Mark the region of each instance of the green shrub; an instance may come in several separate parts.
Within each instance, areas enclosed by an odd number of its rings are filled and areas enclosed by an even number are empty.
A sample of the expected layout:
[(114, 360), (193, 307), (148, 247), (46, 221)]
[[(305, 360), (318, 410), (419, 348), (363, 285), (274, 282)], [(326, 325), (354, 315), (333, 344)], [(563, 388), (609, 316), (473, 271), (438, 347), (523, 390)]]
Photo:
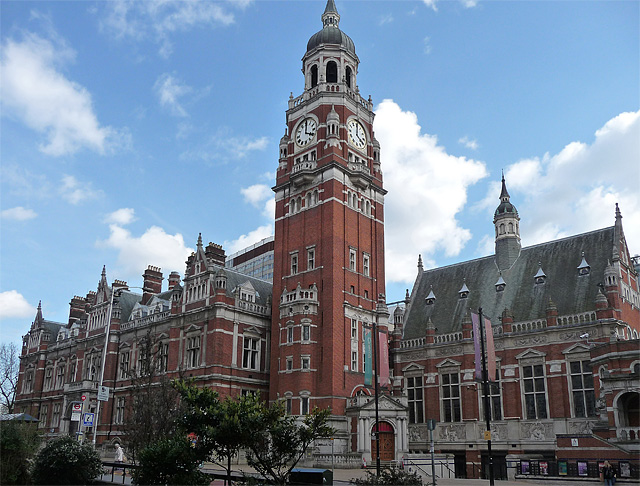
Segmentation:
[(367, 470), (364, 478), (351, 479), (351, 483), (361, 486), (422, 486), (422, 479), (416, 472), (409, 472), (399, 468), (387, 469), (386, 468), (381, 470), (380, 477), (376, 476), (375, 472)]
[(134, 483), (140, 485), (163, 485), (168, 484), (191, 485), (209, 485), (211, 481), (210, 477), (198, 470), (200, 464), (196, 451), (185, 437), (175, 437), (168, 439), (163, 439), (141, 450), (138, 457), (140, 467), (132, 471)]
[(30, 484), (31, 480), (29, 472), (29, 466), (31, 460), (37, 451), (40, 444), (41, 438), (38, 430), (35, 424), (16, 421), (6, 421), (1, 423), (0, 436), (0, 484)]
[(68, 485), (78, 485), (90, 483), (101, 474), (102, 470), (101, 460), (97, 452), (90, 446), (81, 444), (69, 436), (63, 436), (52, 440), (36, 455), (32, 470), (32, 479), (35, 484)]

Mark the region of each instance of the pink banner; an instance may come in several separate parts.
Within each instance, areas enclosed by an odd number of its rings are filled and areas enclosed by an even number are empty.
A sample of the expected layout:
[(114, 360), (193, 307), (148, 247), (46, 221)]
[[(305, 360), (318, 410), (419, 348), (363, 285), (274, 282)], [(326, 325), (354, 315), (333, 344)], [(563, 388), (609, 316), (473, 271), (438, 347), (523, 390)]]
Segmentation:
[(494, 338), (493, 334), (491, 321), (485, 317), (485, 339), (486, 347), (487, 367), (488, 381), (496, 381), (496, 358), (494, 342)]
[(482, 380), (482, 371), (481, 348), (479, 318), (478, 314), (471, 313), (473, 333), (474, 348), (475, 354), (475, 374), (476, 380)]
[(389, 349), (388, 345), (387, 334), (383, 332), (379, 332), (379, 347), (380, 351), (379, 356), (380, 356), (379, 373), (379, 382), (380, 386), (384, 386), (388, 385), (390, 376), (389, 367)]

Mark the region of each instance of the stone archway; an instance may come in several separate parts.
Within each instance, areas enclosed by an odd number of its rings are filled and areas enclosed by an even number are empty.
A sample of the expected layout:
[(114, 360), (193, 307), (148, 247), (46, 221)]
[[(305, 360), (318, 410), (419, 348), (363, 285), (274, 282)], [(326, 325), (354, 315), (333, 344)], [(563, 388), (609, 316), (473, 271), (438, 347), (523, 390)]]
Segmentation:
[[(385, 421), (381, 421), (378, 425), (373, 427), (373, 435), (376, 431), (379, 433), (380, 451), (380, 461), (390, 461), (395, 460), (395, 432), (392, 425)], [(371, 445), (372, 457), (372, 461), (376, 461), (377, 453), (376, 447), (377, 443), (375, 437), (372, 437)]]

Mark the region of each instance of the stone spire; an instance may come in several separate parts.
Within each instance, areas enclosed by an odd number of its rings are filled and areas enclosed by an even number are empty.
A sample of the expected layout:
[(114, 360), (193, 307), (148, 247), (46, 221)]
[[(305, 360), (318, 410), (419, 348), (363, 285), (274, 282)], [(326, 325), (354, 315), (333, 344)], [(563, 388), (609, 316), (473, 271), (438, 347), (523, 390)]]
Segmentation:
[(494, 214), (495, 239), (495, 253), (496, 263), (499, 270), (505, 270), (511, 267), (520, 254), (521, 246), (519, 230), (519, 223), (520, 219), (516, 208), (510, 201), (510, 196), (507, 189), (504, 174), (502, 174), (500, 199), (500, 203)]

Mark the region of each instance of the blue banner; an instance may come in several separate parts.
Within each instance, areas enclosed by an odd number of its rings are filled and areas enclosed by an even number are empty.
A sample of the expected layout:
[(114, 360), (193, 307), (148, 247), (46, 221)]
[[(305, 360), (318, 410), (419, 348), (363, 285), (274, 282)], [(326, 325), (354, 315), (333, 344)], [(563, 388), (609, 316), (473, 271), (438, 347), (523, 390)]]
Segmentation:
[(371, 329), (367, 329), (363, 329), (364, 353), (364, 384), (370, 387), (373, 383), (373, 378), (372, 355), (372, 334)]

